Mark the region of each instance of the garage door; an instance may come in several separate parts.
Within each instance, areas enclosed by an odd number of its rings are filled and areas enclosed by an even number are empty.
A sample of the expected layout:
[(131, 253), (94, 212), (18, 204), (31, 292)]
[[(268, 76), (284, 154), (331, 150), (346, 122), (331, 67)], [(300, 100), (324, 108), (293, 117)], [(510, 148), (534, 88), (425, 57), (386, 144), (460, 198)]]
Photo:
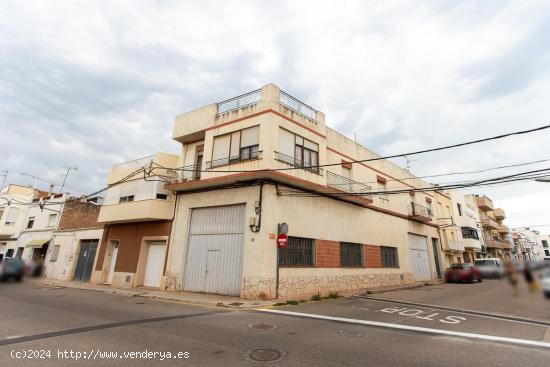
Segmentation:
[(429, 256), (426, 237), (408, 233), (409, 243), (409, 253), (411, 272), (415, 280), (420, 281), (424, 281), (431, 280), (431, 270), (429, 260)]
[(240, 295), (245, 223), (245, 205), (237, 205), (192, 209), (184, 274), (184, 290), (191, 291), (213, 293), (228, 295)]
[(143, 285), (149, 287), (153, 287), (157, 288), (160, 287), (160, 282), (162, 274), (163, 274), (166, 246), (165, 242), (149, 242), (148, 247), (148, 251), (146, 267), (145, 271)]
[(76, 267), (74, 275), (73, 280), (84, 282), (89, 282), (93, 268), (96, 252), (98, 244), (98, 240), (80, 240), (80, 249)]

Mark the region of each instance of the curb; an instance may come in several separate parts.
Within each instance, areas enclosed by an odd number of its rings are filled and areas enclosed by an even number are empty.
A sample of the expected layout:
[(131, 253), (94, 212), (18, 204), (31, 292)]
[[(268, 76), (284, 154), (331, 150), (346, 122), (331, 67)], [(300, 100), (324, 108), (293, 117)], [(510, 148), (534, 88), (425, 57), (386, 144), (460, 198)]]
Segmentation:
[(514, 321), (532, 324), (537, 325), (550, 327), (550, 322), (541, 320), (531, 319), (508, 315), (490, 313), (486, 312), (471, 310), (460, 309), (437, 305), (419, 303), (401, 300), (393, 299), (387, 299), (376, 297), (372, 297), (361, 295), (352, 295), (353, 298), (369, 299), (379, 301), (393, 303), (397, 303), (407, 305), (414, 306), (437, 309), (447, 311), (456, 312), (478, 316), (482, 316), (501, 319), (504, 320)]

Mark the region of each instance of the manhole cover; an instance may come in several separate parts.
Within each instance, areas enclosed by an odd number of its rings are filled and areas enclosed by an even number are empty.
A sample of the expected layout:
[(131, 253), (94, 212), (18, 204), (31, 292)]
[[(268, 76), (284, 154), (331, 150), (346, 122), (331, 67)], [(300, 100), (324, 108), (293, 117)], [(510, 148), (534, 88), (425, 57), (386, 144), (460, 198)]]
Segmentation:
[(286, 354), (284, 351), (276, 349), (266, 348), (255, 348), (248, 351), (248, 358), (254, 361), (259, 362), (275, 362), (280, 360), (284, 358)]
[(266, 331), (276, 329), (278, 326), (274, 324), (265, 323), (261, 322), (263, 323), (253, 323), (248, 325), (248, 327), (255, 330)]
[(338, 330), (338, 333), (343, 336), (354, 337), (362, 337), (363, 335), (362, 333), (354, 330)]

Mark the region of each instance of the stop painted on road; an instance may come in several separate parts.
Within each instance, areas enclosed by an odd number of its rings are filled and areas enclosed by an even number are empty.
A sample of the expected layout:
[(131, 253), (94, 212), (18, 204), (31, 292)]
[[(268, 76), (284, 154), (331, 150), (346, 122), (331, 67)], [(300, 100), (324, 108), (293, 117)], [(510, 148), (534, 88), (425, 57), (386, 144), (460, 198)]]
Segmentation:
[(458, 324), (467, 319), (464, 317), (454, 315), (450, 315), (442, 317), (437, 317), (441, 314), (438, 312), (428, 311), (424, 311), (416, 309), (405, 308), (401, 307), (389, 307), (378, 310), (381, 312), (400, 315), (423, 320), (440, 322), (446, 324)]

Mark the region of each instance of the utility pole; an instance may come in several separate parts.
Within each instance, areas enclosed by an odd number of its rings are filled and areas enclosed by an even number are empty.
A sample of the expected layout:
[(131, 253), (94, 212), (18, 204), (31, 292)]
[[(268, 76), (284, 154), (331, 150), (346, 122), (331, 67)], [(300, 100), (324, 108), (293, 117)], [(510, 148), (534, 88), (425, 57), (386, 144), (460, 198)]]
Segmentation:
[(73, 170), (77, 170), (77, 167), (69, 167), (61, 166), (62, 168), (66, 168), (67, 170), (67, 171), (64, 178), (63, 182), (60, 189), (60, 193), (62, 193), (68, 176), (70, 171)]

